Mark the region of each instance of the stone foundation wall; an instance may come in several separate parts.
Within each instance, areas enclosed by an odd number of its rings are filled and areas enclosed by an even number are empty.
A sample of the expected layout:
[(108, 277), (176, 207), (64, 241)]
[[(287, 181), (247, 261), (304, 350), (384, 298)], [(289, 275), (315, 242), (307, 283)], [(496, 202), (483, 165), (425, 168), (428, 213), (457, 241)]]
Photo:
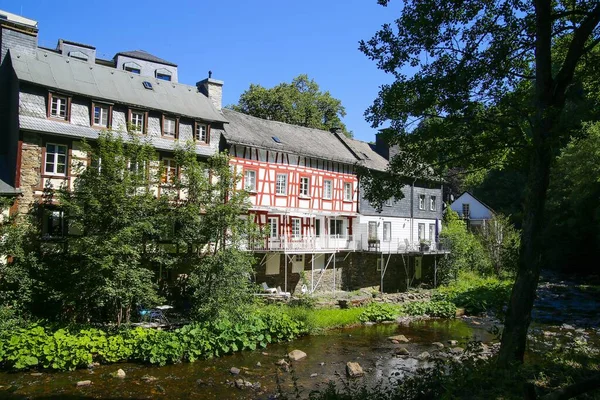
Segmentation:
[(25, 215), (29, 211), (30, 207), (35, 201), (35, 190), (40, 187), (42, 163), (42, 139), (39, 134), (24, 132), (21, 155), (20, 176), (20, 188), (22, 193), (18, 201), (18, 214)]

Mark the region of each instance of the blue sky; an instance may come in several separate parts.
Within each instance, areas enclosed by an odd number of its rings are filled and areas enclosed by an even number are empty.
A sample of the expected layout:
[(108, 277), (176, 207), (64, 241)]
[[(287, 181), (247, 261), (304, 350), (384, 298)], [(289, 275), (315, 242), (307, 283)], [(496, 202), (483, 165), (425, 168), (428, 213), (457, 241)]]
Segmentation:
[(0, 8), (39, 21), (39, 45), (54, 48), (59, 38), (95, 45), (99, 57), (111, 59), (116, 52), (141, 49), (178, 64), (180, 83), (192, 84), (206, 77), (208, 69), (213, 71), (213, 78), (224, 80), (224, 105), (237, 102), (239, 95), (253, 83), (271, 87), (281, 82), (288, 82), (298, 74), (306, 73), (333, 96), (342, 100), (347, 112), (344, 122), (359, 140), (373, 141), (375, 132), (364, 119), (363, 113), (376, 97), (380, 85), (391, 80), (358, 50), (358, 40), (371, 38), (383, 23), (390, 22), (399, 14), (400, 1), (394, 1), (385, 9), (374, 0), (305, 0), (301, 1), (269, 0), (244, 1), (240, 0), (186, 1), (93, 1), (0, 0)]

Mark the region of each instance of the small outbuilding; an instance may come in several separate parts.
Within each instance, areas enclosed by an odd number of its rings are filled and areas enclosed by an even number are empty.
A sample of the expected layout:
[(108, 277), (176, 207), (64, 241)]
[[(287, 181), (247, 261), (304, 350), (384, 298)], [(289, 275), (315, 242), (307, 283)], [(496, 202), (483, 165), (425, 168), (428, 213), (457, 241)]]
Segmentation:
[(467, 227), (472, 230), (482, 229), (486, 226), (487, 222), (493, 218), (495, 214), (494, 210), (469, 192), (464, 192), (459, 196), (450, 204), (450, 208), (457, 213), (467, 223)]

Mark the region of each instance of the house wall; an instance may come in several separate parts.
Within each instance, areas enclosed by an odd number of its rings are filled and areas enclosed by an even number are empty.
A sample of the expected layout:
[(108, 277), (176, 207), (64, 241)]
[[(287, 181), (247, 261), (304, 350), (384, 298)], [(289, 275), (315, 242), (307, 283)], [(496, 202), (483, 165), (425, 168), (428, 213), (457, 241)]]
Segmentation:
[(469, 204), (470, 210), (470, 219), (491, 219), (493, 215), (491, 211), (484, 205), (476, 199), (469, 193), (464, 193), (451, 204), (450, 208), (459, 214), (459, 216), (464, 217), (462, 212), (463, 210), (463, 204)]
[[(426, 187), (424, 183), (420, 185), (415, 185), (412, 194), (413, 203), (412, 204), (413, 212), (411, 215), (411, 185), (404, 185), (402, 189), (404, 196), (401, 200), (393, 199), (391, 206), (383, 205), (382, 209), (380, 212), (369, 203), (369, 201), (362, 196), (362, 190), (360, 193), (359, 206), (358, 210), (361, 215), (378, 216), (403, 217), (410, 218), (410, 217), (428, 219), (441, 219), (443, 215), (442, 196), (442, 190), (441, 186)], [(425, 195), (426, 202), (424, 210), (419, 209), (419, 195)], [(429, 202), (431, 196), (436, 196), (436, 209), (430, 211)]]
[(13, 49), (19, 51), (19, 52), (33, 55), (37, 46), (37, 29), (35, 29), (29, 33), (22, 30), (15, 29), (5, 25), (6, 24), (0, 24), (0, 63), (2, 63), (9, 49)]

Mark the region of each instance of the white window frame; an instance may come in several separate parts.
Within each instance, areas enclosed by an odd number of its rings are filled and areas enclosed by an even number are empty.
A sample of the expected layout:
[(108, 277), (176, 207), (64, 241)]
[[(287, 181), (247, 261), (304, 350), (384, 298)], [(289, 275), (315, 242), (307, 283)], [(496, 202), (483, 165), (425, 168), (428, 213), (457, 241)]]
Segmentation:
[(352, 187), (352, 183), (348, 182), (344, 182), (344, 201), (352, 201), (353, 199)]
[(384, 221), (383, 224), (383, 241), (391, 241), (391, 222), (389, 221)]
[(437, 224), (430, 223), (429, 226), (429, 240), (433, 243), (435, 240), (435, 225)]
[[(172, 137), (170, 138), (175, 138), (176, 134), (176, 128), (177, 120), (174, 118), (168, 117), (164, 117), (163, 122), (163, 136)], [(167, 127), (172, 128), (172, 130), (168, 130)]]
[(369, 221), (367, 227), (367, 233), (368, 239), (369, 241), (378, 240), (378, 229), (377, 222), (375, 221)]
[(245, 169), (244, 172), (244, 189), (249, 192), (256, 192), (257, 188), (257, 184), (256, 177), (257, 173), (256, 170), (249, 169)]
[(425, 240), (425, 223), (419, 223), (418, 226), (418, 236), (419, 240)]
[[(95, 126), (108, 127), (109, 115), (109, 107), (105, 105), (97, 104), (94, 105), (93, 125)], [(98, 116), (97, 118), (96, 110), (99, 110)]]
[[(65, 176), (67, 175), (69, 158), (68, 155), (68, 146), (54, 143), (47, 143), (46, 147), (44, 165), (44, 173), (47, 174)], [(49, 146), (54, 146), (55, 150), (54, 152), (49, 152)], [(60, 166), (64, 166), (64, 172), (58, 172)], [(60, 153), (59, 151), (60, 147), (64, 149), (64, 153)], [(52, 170), (48, 172), (48, 167), (50, 165), (52, 166)], [(64, 162), (60, 162), (60, 157), (64, 157)]]
[[(338, 219), (332, 218), (330, 219), (329, 220), (329, 235), (332, 236), (337, 235), (340, 237), (345, 237), (345, 233), (343, 232), (344, 228), (344, 223), (343, 219)], [(332, 222), (335, 229), (331, 229), (332, 225)], [(339, 224), (339, 230), (338, 228), (337, 230), (338, 226)]]
[[(144, 132), (145, 122), (145, 112), (139, 111), (134, 111), (132, 110), (130, 114), (130, 120), (129, 122), (133, 132), (138, 133), (142, 133)], [(133, 121), (136, 120), (135, 122)]]
[(426, 196), (423, 194), (419, 194), (419, 205), (418, 203), (419, 210), (425, 210), (425, 204)]
[(300, 179), (299, 196), (304, 197), (309, 197), (310, 189), (310, 178), (308, 177), (300, 177)]
[(301, 238), (301, 228), (302, 230), (301, 223), (301, 219), (299, 218), (292, 218), (291, 230), (292, 234), (292, 238), (296, 239)]
[(195, 141), (204, 143), (208, 143), (208, 125), (203, 123), (196, 122), (195, 124), (194, 131), (194, 137)]
[(279, 220), (277, 217), (270, 217), (268, 218), (269, 228), (269, 238), (274, 239), (278, 238), (279, 234), (278, 228)]
[(437, 209), (437, 207), (436, 196), (430, 196), (430, 211), (436, 211)]
[(323, 183), (323, 199), (330, 200), (332, 199), (333, 185), (333, 180), (329, 180), (325, 179)]
[[(54, 118), (67, 119), (68, 111), (67, 109), (68, 105), (68, 98), (63, 96), (56, 95), (52, 94), (51, 99), (50, 116)], [(61, 115), (61, 109), (64, 105), (64, 108)]]
[(276, 187), (275, 194), (278, 195), (287, 195), (287, 183), (288, 175), (286, 174), (277, 174), (276, 177)]

